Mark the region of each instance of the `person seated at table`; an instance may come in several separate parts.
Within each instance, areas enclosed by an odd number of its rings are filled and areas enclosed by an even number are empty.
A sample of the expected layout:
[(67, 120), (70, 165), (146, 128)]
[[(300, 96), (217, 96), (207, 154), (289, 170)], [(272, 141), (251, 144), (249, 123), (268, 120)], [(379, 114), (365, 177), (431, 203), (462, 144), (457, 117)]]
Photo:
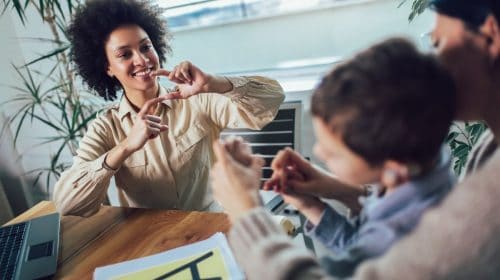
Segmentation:
[[(357, 219), (351, 220), (338, 213), (318, 197), (296, 193), (286, 182), (290, 179), (304, 181), (308, 175), (301, 172), (301, 165), (309, 164), (294, 153), (294, 164), (273, 163), (273, 176), (263, 187), (281, 192), (286, 202), (296, 207), (308, 220), (304, 226), (306, 234), (313, 236), (334, 252), (334, 256), (325, 261), (329, 270), (335, 276), (350, 276), (361, 261), (382, 255), (398, 240), (413, 230), (426, 210), (440, 202), (448, 193), (455, 182), (455, 178), (450, 168), (450, 158), (448, 150), (442, 147), (454, 114), (455, 89), (451, 76), (444, 70), (433, 56), (420, 54), (410, 42), (396, 38), (382, 42), (358, 54), (326, 75), (314, 92), (311, 103), (313, 123), (317, 141), (314, 147), (315, 154), (345, 184), (373, 184), (373, 193), (364, 199), (362, 212)], [(215, 144), (218, 161), (212, 172), (214, 196), (227, 208), (230, 198), (226, 194), (230, 189), (247, 182), (252, 183), (232, 192), (248, 193), (257, 191), (259, 175), (251, 179), (242, 175), (232, 176), (229, 166), (241, 164), (219, 145)], [(237, 233), (241, 239), (233, 240), (234, 251), (246, 250), (241, 243), (252, 234), (240, 232), (248, 229), (241, 224)], [(233, 218), (240, 215), (247, 209), (230, 207), (226, 209)], [(245, 267), (249, 273), (251, 268)]]
[[(54, 189), (54, 201), (61, 214), (88, 216), (98, 211), (106, 197), (110, 180), (114, 175), (121, 206), (194, 210), (217, 210), (210, 189), (207, 185), (210, 167), (214, 160), (212, 143), (218, 139), (221, 131), (227, 127), (260, 129), (274, 118), (284, 98), (283, 90), (276, 81), (262, 77), (225, 77), (212, 75), (204, 72), (189, 61), (185, 61), (169, 70), (161, 68), (170, 49), (167, 40), (170, 36), (167, 30), (159, 8), (144, 1), (126, 0), (92, 0), (87, 2), (76, 11), (68, 30), (71, 47), (71, 55), (78, 73), (89, 88), (107, 100), (115, 100), (119, 91), (124, 92), (120, 101), (101, 112), (89, 127), (81, 142), (74, 158), (73, 166), (62, 174)], [(165, 76), (177, 86), (169, 93), (158, 81), (158, 76)]]

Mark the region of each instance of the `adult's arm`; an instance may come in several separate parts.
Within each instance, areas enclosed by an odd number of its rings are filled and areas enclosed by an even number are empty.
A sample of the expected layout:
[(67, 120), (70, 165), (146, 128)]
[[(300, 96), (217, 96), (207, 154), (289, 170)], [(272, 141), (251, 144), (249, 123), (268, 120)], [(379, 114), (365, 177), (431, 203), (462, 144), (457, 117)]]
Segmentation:
[(115, 143), (111, 135), (117, 124), (113, 123), (110, 108), (104, 114), (98, 116), (92, 123), (88, 131), (80, 143), (79, 148), (72, 167), (62, 174), (54, 189), (54, 201), (58, 210), (64, 215), (70, 215), (89, 216), (98, 211), (106, 195), (110, 179), (129, 156), (144, 146), (148, 140), (153, 138), (167, 129), (167, 125), (161, 124), (161, 118), (148, 113), (166, 97), (159, 97), (147, 101), (138, 113), (131, 131), (127, 137), (119, 143)]
[(58, 211), (64, 215), (90, 216), (99, 210), (100, 206), (105, 199), (110, 180), (116, 171), (109, 168), (105, 168), (104, 162), (109, 150), (112, 148), (112, 139), (109, 135), (110, 129), (106, 116), (99, 115), (91, 124), (87, 132), (81, 141), (76, 155), (73, 159), (73, 165), (61, 175), (54, 188), (53, 200)]
[(280, 105), (284, 99), (284, 93), (279, 83), (274, 80), (264, 77), (254, 76), (252, 77), (226, 77), (232, 85), (232, 90), (221, 94), (211, 93), (199, 94), (194, 97), (199, 100), (202, 111), (207, 113), (209, 117), (216, 126), (222, 129), (227, 128), (241, 128), (260, 129), (273, 120), (277, 113)]
[(491, 159), (476, 173), (468, 177), (454, 189), (441, 205), (425, 214), (415, 232), (395, 245), (388, 253), (381, 258), (362, 265), (356, 273), (356, 279), (497, 279), (500, 274), (500, 216), (499, 212), (500, 190), (500, 185), (498, 181), (498, 172), (500, 168), (500, 153), (498, 149)]
[(304, 248), (295, 244), (272, 219), (272, 217), (262, 207), (258, 207), (242, 215), (233, 225), (229, 234), (229, 241), (237, 260), (242, 266), (249, 280), (256, 279), (330, 279), (326, 272), (322, 269), (314, 256)]

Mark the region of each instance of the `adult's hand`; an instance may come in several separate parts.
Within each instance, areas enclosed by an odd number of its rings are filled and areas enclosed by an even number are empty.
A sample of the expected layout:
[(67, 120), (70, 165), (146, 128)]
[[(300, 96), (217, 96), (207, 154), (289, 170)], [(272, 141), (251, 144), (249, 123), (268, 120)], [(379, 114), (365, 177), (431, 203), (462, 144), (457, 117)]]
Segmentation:
[(264, 164), (264, 160), (257, 156), (251, 156), (250, 164), (246, 166), (234, 159), (223, 144), (219, 142), (215, 142), (213, 146), (217, 161), (212, 168), (211, 173), (212, 186), (215, 199), (223, 206), (232, 221), (236, 220), (242, 215), (261, 204), (260, 197), (258, 192), (262, 173), (261, 169)]
[(176, 84), (175, 91), (169, 93), (169, 98), (176, 99), (185, 99), (197, 94), (209, 92), (222, 93), (232, 90), (232, 84), (226, 79), (222, 77), (213, 76), (204, 72), (189, 61), (183, 61), (171, 70), (161, 69), (155, 71), (150, 75), (157, 76), (164, 76)]
[(230, 136), (225, 138), (222, 142), (227, 152), (231, 155), (234, 160), (247, 167), (251, 165), (253, 158), (257, 155), (253, 155), (250, 146), (246, 143), (242, 137), (238, 136)]
[(166, 99), (168, 99), (167, 96), (160, 96), (146, 102), (138, 113), (134, 122), (134, 124), (129, 134), (125, 139), (107, 153), (104, 164), (113, 169), (119, 168), (123, 161), (127, 158), (134, 152), (142, 148), (148, 140), (158, 136), (162, 132), (167, 130), (168, 126), (161, 123), (161, 118), (157, 116), (153, 115), (153, 113), (158, 103)]
[(128, 151), (132, 153), (142, 148), (148, 140), (156, 137), (162, 132), (168, 129), (167, 125), (161, 123), (161, 118), (151, 113), (154, 111), (158, 103), (169, 98), (166, 96), (162, 96), (149, 100), (146, 102), (138, 113), (134, 122), (134, 124), (129, 134), (126, 139), (126, 146)]

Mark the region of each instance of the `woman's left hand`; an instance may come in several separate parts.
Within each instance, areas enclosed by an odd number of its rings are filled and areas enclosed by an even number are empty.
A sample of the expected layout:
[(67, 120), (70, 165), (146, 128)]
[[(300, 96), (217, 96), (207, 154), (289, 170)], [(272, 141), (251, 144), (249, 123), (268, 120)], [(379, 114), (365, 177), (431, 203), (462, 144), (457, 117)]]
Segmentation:
[(174, 67), (171, 71), (164, 69), (159, 69), (153, 72), (151, 75), (156, 76), (165, 76), (171, 81), (177, 84), (174, 91), (169, 93), (169, 97), (174, 98), (184, 99), (200, 93), (211, 92), (217, 92), (222, 93), (232, 89), (232, 84), (226, 79), (210, 75), (205, 73), (189, 61), (184, 61)]

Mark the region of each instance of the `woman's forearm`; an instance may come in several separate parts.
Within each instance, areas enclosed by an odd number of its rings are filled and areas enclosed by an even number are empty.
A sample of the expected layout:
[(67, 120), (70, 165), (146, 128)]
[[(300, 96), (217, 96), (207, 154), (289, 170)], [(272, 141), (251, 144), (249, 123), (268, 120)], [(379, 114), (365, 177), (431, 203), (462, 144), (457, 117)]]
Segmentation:
[(129, 157), (133, 152), (127, 146), (127, 140), (124, 140), (108, 152), (104, 162), (106, 166), (114, 170), (118, 169), (121, 166), (125, 159)]

